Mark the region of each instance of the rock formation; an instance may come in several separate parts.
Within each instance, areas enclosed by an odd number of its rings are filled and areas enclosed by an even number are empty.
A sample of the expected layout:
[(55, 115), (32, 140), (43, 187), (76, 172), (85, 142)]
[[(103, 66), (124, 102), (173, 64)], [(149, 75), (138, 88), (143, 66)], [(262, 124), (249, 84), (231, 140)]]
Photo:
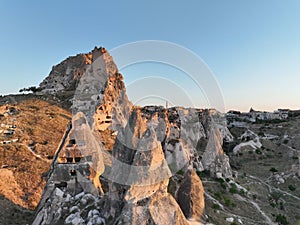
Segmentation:
[(106, 52), (105, 48), (100, 47), (100, 48), (95, 47), (94, 50), (89, 53), (85, 54), (79, 54), (75, 56), (69, 57), (57, 65), (52, 67), (50, 74), (44, 79), (40, 85), (41, 93), (53, 94), (58, 92), (65, 91), (71, 91), (75, 89), (81, 79), (81, 78), (86, 71), (87, 65), (91, 65), (100, 56)]
[(179, 188), (177, 191), (177, 200), (184, 214), (187, 218), (192, 218), (199, 219), (203, 215), (204, 207), (204, 191), (201, 180), (200, 179), (194, 170), (190, 170), (188, 171), (187, 171)]
[[(76, 87), (67, 86), (66, 89), (56, 90), (58, 92), (63, 92), (73, 89), (74, 93), (72, 108), (73, 116), (72, 125), (68, 128), (54, 159), (49, 175), (47, 185), (37, 211), (37, 216), (33, 224), (52, 224), (53, 222), (49, 217), (58, 210), (57, 206), (52, 203), (57, 201), (57, 192), (62, 192), (66, 195), (69, 194), (73, 196), (82, 192), (92, 194), (98, 197), (98, 192), (103, 193), (99, 177), (104, 172), (104, 168), (102, 151), (104, 147), (98, 140), (102, 138), (101, 131), (98, 126), (104, 122), (107, 124), (107, 117), (119, 109), (118, 104), (122, 104), (122, 111), (117, 111), (117, 116), (110, 120), (106, 130), (121, 126), (129, 113), (130, 103), (127, 99), (123, 82), (122, 77), (118, 72), (117, 68), (108, 52), (102, 48), (95, 48), (92, 53), (85, 55), (78, 55), (77, 58), (83, 57), (89, 57), (93, 63), (86, 63), (82, 65), (76, 65), (81, 67), (75, 68), (85, 72), (78, 78)], [(52, 86), (50, 89), (42, 83), (41, 88), (45, 92), (52, 93)], [(75, 58), (70, 58), (63, 62), (71, 66)], [(47, 79), (52, 82), (53, 74), (52, 71)], [(46, 207), (46, 201), (51, 201), (51, 207)], [(63, 77), (70, 76), (70, 73), (62, 76)], [(105, 118), (100, 116), (106, 114)]]
[(113, 152), (113, 160), (111, 172), (108, 176), (116, 180), (110, 183), (110, 189), (108, 195), (109, 199), (120, 204), (112, 204), (116, 219), (115, 224), (187, 224), (186, 220), (180, 208), (175, 200), (167, 191), (169, 179), (172, 176), (165, 158), (161, 144), (158, 140), (156, 133), (151, 123), (151, 118), (146, 119), (143, 115), (141, 109), (135, 109), (132, 113), (127, 125), (125, 129), (120, 130), (117, 139)]
[(103, 48), (95, 48), (91, 53), (78, 55), (67, 59), (53, 68), (50, 74), (40, 85), (41, 93), (55, 94), (72, 91), (74, 96), (72, 103), (73, 121), (67, 130), (55, 157), (48, 177), (48, 181), (41, 201), (37, 210), (33, 225), (66, 224), (188, 224), (187, 219), (194, 219), (201, 222), (204, 209), (204, 192), (202, 183), (195, 171), (208, 170), (212, 176), (228, 178), (232, 177), (229, 161), (222, 148), (223, 139), (230, 141), (232, 137), (219, 113), (213, 110), (205, 110), (179, 107), (167, 108), (152, 106), (141, 107), (132, 105), (127, 97), (122, 77), (108, 52)]

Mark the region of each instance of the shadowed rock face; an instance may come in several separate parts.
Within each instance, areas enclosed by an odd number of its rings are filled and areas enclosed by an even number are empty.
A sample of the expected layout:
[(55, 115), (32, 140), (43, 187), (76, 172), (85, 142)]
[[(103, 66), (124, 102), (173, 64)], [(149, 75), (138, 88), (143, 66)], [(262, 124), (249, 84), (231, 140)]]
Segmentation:
[(203, 215), (204, 207), (204, 191), (202, 183), (200, 179), (194, 170), (189, 170), (185, 175), (181, 184), (180, 184), (179, 188), (177, 192), (177, 200), (184, 214), (187, 218), (192, 218), (199, 219)]
[[(206, 170), (210, 172), (212, 176), (219, 176), (227, 178), (231, 178), (232, 174), (228, 158), (223, 151), (222, 147), (224, 139), (231, 141), (232, 137), (226, 126), (223, 119), (219, 113), (213, 110), (204, 110), (191, 108), (187, 109), (180, 107), (176, 107), (165, 109), (161, 107), (149, 106), (149, 107), (140, 108), (144, 118), (149, 120), (147, 123), (151, 125), (154, 129), (157, 137), (161, 144), (167, 161), (172, 174), (176, 174), (180, 170), (187, 167), (193, 167), (195, 170), (200, 171)], [(200, 144), (201, 140), (204, 144)]]
[(114, 205), (110, 211), (117, 212), (114, 216), (116, 219), (116, 224), (187, 224), (186, 220), (179, 206), (176, 201), (167, 191), (169, 179), (172, 175), (164, 155), (161, 143), (158, 139), (154, 128), (152, 124), (153, 120), (156, 121), (157, 117), (148, 117), (143, 113), (141, 109), (135, 109), (132, 113), (127, 125), (124, 130), (120, 130), (117, 138), (118, 142), (114, 147), (113, 154), (114, 158), (111, 173), (109, 176), (115, 179), (110, 185), (109, 199), (120, 203)]
[[(231, 177), (231, 170), (226, 157), (222, 149), (222, 134), (214, 124), (212, 116), (208, 111), (204, 111), (193, 109), (176, 108), (166, 109), (159, 107), (152, 106), (150, 107), (135, 107), (132, 112), (126, 127), (120, 130), (117, 137), (113, 151), (113, 162), (111, 168), (111, 173), (107, 175), (111, 180), (109, 191), (110, 199), (120, 203), (114, 205), (113, 212), (118, 212), (113, 216), (123, 218), (119, 220), (124, 222), (124, 218), (130, 216), (131, 220), (127, 221), (128, 224), (133, 223), (136, 211), (141, 210), (148, 219), (149, 215), (150, 202), (154, 200), (159, 192), (166, 194), (170, 179), (173, 179), (173, 188), (172, 195), (166, 195), (165, 198), (171, 198), (167, 202), (173, 201), (175, 197), (178, 203), (176, 210), (182, 210), (186, 218), (193, 218), (200, 220), (204, 209), (204, 190), (201, 181), (195, 171), (203, 169), (202, 162), (198, 159), (202, 156), (197, 152), (196, 145), (201, 138), (208, 139), (205, 148), (203, 156), (209, 161), (206, 165), (210, 171), (215, 177), (219, 171), (222, 176)], [(167, 207), (162, 201), (162, 209)], [(142, 209), (139, 204), (143, 205)], [(180, 174), (184, 174), (183, 178)]]
[[(58, 88), (55, 92), (63, 92), (73, 88), (74, 92), (72, 111), (75, 116), (72, 127), (68, 130), (54, 159), (47, 185), (33, 224), (37, 225), (44, 224), (171, 224), (188, 224), (186, 218), (201, 220), (204, 208), (204, 192), (202, 184), (195, 171), (209, 170), (212, 176), (231, 177), (231, 170), (228, 160), (222, 149), (223, 139), (230, 139), (230, 134), (223, 123), (219, 114), (213, 110), (187, 109), (180, 107), (166, 108), (155, 106), (149, 106), (143, 107), (133, 106), (127, 97), (122, 77), (108, 52), (102, 48), (95, 48), (92, 53), (79, 55), (68, 59), (61, 65), (54, 67), (48, 78), (43, 81), (41, 87), (45, 93), (52, 93), (52, 84), (61, 83), (65, 88)], [(66, 77), (75, 80), (74, 87), (65, 81)], [(75, 67), (84, 72), (79, 76), (74, 75)], [(59, 69), (59, 75), (53, 74)], [(104, 196), (96, 192), (97, 188)], [(84, 199), (87, 194), (88, 200)], [(90, 205), (85, 203), (91, 201)]]

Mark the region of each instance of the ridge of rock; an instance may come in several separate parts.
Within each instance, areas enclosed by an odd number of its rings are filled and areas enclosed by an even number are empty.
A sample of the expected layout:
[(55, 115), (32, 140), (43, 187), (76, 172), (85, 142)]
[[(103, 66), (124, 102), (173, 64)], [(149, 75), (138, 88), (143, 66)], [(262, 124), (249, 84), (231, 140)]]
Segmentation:
[(219, 114), (215, 111), (180, 107), (165, 108), (157, 106), (134, 107), (127, 97), (123, 78), (109, 53), (103, 48), (95, 48), (91, 53), (79, 55), (69, 58), (53, 68), (50, 74), (41, 84), (42, 93), (47, 93), (51, 94), (72, 91), (72, 102), (73, 122), (68, 128), (53, 161), (44, 193), (36, 213), (33, 225), (70, 224), (188, 224), (187, 219), (192, 218), (198, 221), (202, 220), (204, 205), (204, 192), (202, 183), (195, 171), (209, 170), (211, 176), (228, 178), (232, 177), (229, 161), (222, 148), (223, 139), (230, 140), (231, 136)]
[(39, 86), (41, 90), (41, 93), (53, 94), (60, 91), (74, 90), (78, 83), (81, 78), (86, 71), (86, 66), (91, 64), (98, 58), (107, 52), (105, 48), (101, 47), (95, 47), (91, 52), (69, 57), (58, 64), (52, 67), (52, 69), (48, 76), (41, 82)]

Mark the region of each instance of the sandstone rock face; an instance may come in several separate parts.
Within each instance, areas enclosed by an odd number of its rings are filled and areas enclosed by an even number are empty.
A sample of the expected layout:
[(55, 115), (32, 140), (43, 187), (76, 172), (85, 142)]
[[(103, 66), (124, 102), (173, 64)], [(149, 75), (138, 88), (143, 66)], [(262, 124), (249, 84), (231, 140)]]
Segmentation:
[(232, 171), (229, 162), (229, 158), (224, 152), (222, 147), (223, 143), (223, 140), (232, 141), (234, 137), (230, 133), (226, 126), (226, 122), (225, 118), (220, 115), (221, 114), (214, 110), (205, 110), (200, 117), (203, 121), (203, 123), (206, 128), (207, 138), (206, 144), (204, 152), (202, 156), (201, 162), (204, 170), (209, 170), (212, 176), (228, 178), (232, 178)]
[(65, 214), (61, 214), (63, 209), (62, 204), (66, 201), (65, 196), (76, 196), (81, 193), (91, 195), (95, 198), (100, 194), (103, 193), (99, 177), (104, 171), (104, 166), (101, 148), (98, 144), (89, 126), (86, 118), (83, 113), (77, 113), (73, 118), (72, 125), (69, 126), (53, 161), (48, 177), (47, 184), (45, 189), (37, 211), (37, 215), (32, 225), (46, 224), (61, 224), (61, 220)]
[(91, 194), (86, 193), (82, 192), (76, 195), (71, 195), (67, 193), (62, 189), (56, 187), (53, 191), (51, 196), (49, 197), (42, 210), (38, 212), (34, 221), (31, 225), (42, 224), (60, 225), (64, 224), (75, 225), (73, 224), (81, 225), (85, 224), (90, 225), (102, 225), (106, 224), (104, 219), (101, 216), (99, 210), (99, 205), (100, 199)]
[(126, 204), (123, 210), (121, 215), (115, 224), (121, 225), (122, 224), (131, 224), (138, 225), (142, 224), (147, 225), (163, 225), (168, 224), (185, 225), (189, 225), (185, 218), (176, 201), (170, 194), (166, 193), (162, 193), (158, 192), (153, 195), (149, 200), (142, 202), (134, 203), (130, 203)]
[[(178, 203), (186, 218), (193, 218), (200, 221), (204, 208), (204, 191), (201, 181), (194, 170), (206, 169), (210, 171), (212, 175), (217, 176), (218, 173), (225, 177), (231, 177), (231, 170), (228, 159), (222, 149), (222, 143), (223, 139), (222, 134), (214, 122), (212, 117), (207, 110), (177, 108), (165, 109), (161, 107), (150, 106), (141, 108), (135, 107), (125, 128), (119, 131), (113, 151), (113, 162), (109, 176), (115, 181), (110, 184), (110, 199), (123, 203), (116, 206), (112, 211), (120, 213), (122, 223), (125, 223), (123, 218), (131, 218), (128, 223), (132, 223), (135, 217), (134, 210), (141, 210), (148, 219), (149, 216), (148, 209), (150, 201), (155, 197), (157, 192), (162, 193), (166, 193), (168, 185), (170, 193), (174, 196)], [(207, 139), (203, 154), (201, 156), (197, 150), (197, 146), (200, 139)], [(136, 204), (142, 204), (139, 202), (143, 202), (143, 207), (138, 209)], [(207, 161), (200, 161), (201, 157), (205, 158)], [(155, 171), (159, 168), (159, 174)], [(155, 158), (156, 164), (152, 163)], [(168, 184), (171, 178), (172, 183)], [(180, 174), (185, 174), (183, 178)], [(118, 213), (114, 215), (118, 218)]]
[(232, 173), (230, 165), (228, 156), (223, 152), (222, 146), (223, 140), (222, 136), (220, 132), (217, 128), (213, 126), (210, 131), (207, 145), (204, 153), (201, 160), (203, 167), (205, 170), (209, 170), (212, 175), (219, 177), (231, 178), (232, 177)]
[(65, 60), (57, 65), (53, 67), (48, 77), (43, 80), (40, 85), (41, 91), (43, 93), (56, 93), (60, 91), (74, 90), (78, 83), (81, 78), (86, 71), (86, 66), (91, 64), (100, 56), (104, 53), (106, 53), (105, 49), (101, 47), (99, 48), (95, 47), (95, 48), (92, 52), (85, 54), (79, 54), (75, 56), (70, 57)]
[(176, 107), (167, 110), (165, 119), (166, 129), (167, 130), (164, 143), (164, 151), (171, 170), (173, 174), (184, 167), (189, 165), (194, 167), (197, 171), (209, 170), (212, 176), (222, 175), (222, 177), (231, 178), (232, 176), (231, 170), (228, 157), (224, 153), (222, 148), (223, 140), (232, 141), (233, 138), (226, 126), (226, 121), (221, 117), (219, 113), (214, 110), (206, 110)]
[[(122, 126), (124, 127), (128, 118), (131, 105), (126, 95), (122, 75), (118, 73), (118, 69), (109, 53), (106, 51), (96, 58), (91, 65), (87, 65), (84, 67), (85, 73), (81, 78), (76, 88), (73, 101), (72, 110), (74, 116), (78, 112), (83, 112), (88, 119), (90, 127), (96, 130), (103, 131), (110, 127), (114, 130)], [(103, 48), (100, 48), (97, 52), (102, 49), (103, 52)]]
[(132, 114), (125, 129), (119, 131), (117, 139), (118, 141), (114, 147), (113, 153), (114, 159), (110, 176), (116, 178), (110, 185), (110, 190), (109, 195), (111, 200), (119, 202), (112, 211), (120, 213), (114, 215), (117, 219), (115, 224), (188, 224), (179, 206), (173, 197), (167, 191), (169, 179), (172, 175), (170, 171), (162, 149), (161, 143), (158, 138), (152, 123), (157, 124), (158, 119), (157, 114), (151, 115), (144, 113), (142, 109), (135, 109)]
[(127, 97), (124, 84), (122, 74), (117, 73), (109, 77), (105, 90), (103, 92), (103, 97), (101, 105), (97, 108), (95, 116), (95, 126), (97, 130), (102, 131), (109, 129), (116, 131), (121, 127), (125, 127), (129, 116), (130, 110), (132, 106)]
[[(108, 105), (113, 106), (117, 109), (121, 103), (123, 111), (118, 111), (116, 116), (111, 117), (111, 123), (113, 120), (116, 128), (124, 124), (131, 105), (128, 100), (126, 95), (122, 77), (118, 72), (117, 68), (108, 52), (101, 48), (95, 48), (92, 53), (84, 55), (79, 55), (74, 58), (68, 59), (63, 63), (73, 65), (74, 60), (79, 60), (82, 56), (85, 60), (91, 59), (84, 64), (76, 64), (84, 73), (76, 77), (77, 81), (75, 87), (68, 86), (64, 89), (56, 90), (62, 92), (74, 89), (74, 95), (72, 109), (73, 115), (73, 120), (72, 125), (68, 128), (54, 159), (48, 179), (47, 185), (37, 211), (38, 215), (33, 224), (52, 224), (55, 222), (48, 218), (50, 213), (58, 211), (57, 203), (62, 199), (58, 199), (54, 192), (56, 190), (62, 191), (62, 196), (69, 195), (74, 196), (81, 192), (86, 194), (89, 193), (96, 197), (103, 193), (99, 177), (104, 171), (104, 167), (102, 151), (103, 146), (99, 141), (102, 135), (98, 133), (97, 124), (101, 122), (101, 118), (97, 117), (98, 114), (108, 113), (112, 116), (113, 109), (106, 110)], [(51, 88), (41, 85), (44, 92), (52, 92)], [(45, 79), (52, 82), (52, 73)], [(61, 77), (72, 76), (68, 74)], [(47, 207), (47, 201), (51, 203)], [(58, 66), (60, 69), (65, 67)], [(96, 112), (97, 106), (100, 106)]]
[(202, 183), (200, 179), (193, 169), (191, 170), (186, 173), (182, 182), (177, 192), (177, 200), (184, 214), (187, 218), (200, 219), (203, 214), (205, 202), (204, 204), (204, 191)]
[[(72, 125), (68, 129), (55, 156), (49, 175), (47, 184), (34, 221), (33, 225), (62, 224), (175, 224), (188, 224), (187, 218), (192, 218), (200, 222), (204, 208), (204, 191), (201, 181), (195, 171), (209, 170), (212, 176), (219, 176), (228, 178), (232, 176), (228, 158), (224, 153), (222, 147), (223, 139), (230, 141), (232, 137), (219, 113), (213, 110), (206, 110), (176, 107), (166, 109), (159, 106), (149, 106), (143, 107), (135, 106), (128, 100), (122, 76), (119, 72), (112, 58), (104, 48), (95, 48), (91, 53), (77, 55), (66, 60), (54, 68), (48, 77), (41, 83), (42, 93), (74, 92), (72, 111), (74, 116)], [(83, 72), (76, 75), (76, 71)]]

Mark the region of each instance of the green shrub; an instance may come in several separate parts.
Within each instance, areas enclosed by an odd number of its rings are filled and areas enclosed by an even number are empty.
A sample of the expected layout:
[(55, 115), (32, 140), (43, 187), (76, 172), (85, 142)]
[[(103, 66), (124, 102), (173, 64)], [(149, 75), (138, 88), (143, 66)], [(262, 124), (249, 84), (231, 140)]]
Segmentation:
[(273, 167), (269, 170), (272, 172), (277, 172), (279, 171), (275, 168)]
[(245, 192), (243, 189), (240, 189), (240, 193), (239, 191), (240, 195), (245, 196), (246, 193)]
[(238, 190), (235, 184), (231, 184), (231, 188), (229, 189), (230, 193), (235, 194), (239, 191)]
[(239, 191), (237, 191), (237, 188), (236, 188), (231, 187), (229, 191), (231, 192), (229, 193), (235, 194)]
[(289, 224), (285, 216), (281, 214), (278, 214), (276, 217), (275, 222), (277, 222), (282, 225), (288, 225)]
[(234, 208), (235, 204), (232, 203), (230, 198), (227, 196), (223, 196), (224, 201), (226, 206), (231, 207), (229, 206), (233, 206)]
[(227, 189), (226, 188), (225, 180), (221, 178), (216, 179), (218, 180), (220, 184), (223, 189)]
[(255, 150), (256, 154), (257, 154), (261, 155), (262, 153), (261, 149), (257, 149)]
[(215, 194), (214, 192), (214, 195), (216, 199), (221, 200), (222, 198), (222, 196), (220, 192), (216, 192)]
[(288, 186), (289, 190), (294, 191), (297, 189), (292, 185), (290, 185)]
[(220, 183), (224, 183), (226, 181), (222, 178), (217, 178), (217, 181)]
[(202, 171), (196, 171), (197, 175), (201, 178), (206, 177), (210, 177), (210, 171), (209, 170), (206, 170)]
[(288, 139), (284, 139), (283, 143), (286, 144), (290, 141)]
[(213, 204), (213, 209), (219, 210), (221, 208), (219, 204)]
[(255, 201), (257, 199), (257, 195), (255, 194), (252, 195), (252, 196)]
[(182, 170), (180, 170), (176, 173), (179, 175), (184, 175), (184, 171)]

